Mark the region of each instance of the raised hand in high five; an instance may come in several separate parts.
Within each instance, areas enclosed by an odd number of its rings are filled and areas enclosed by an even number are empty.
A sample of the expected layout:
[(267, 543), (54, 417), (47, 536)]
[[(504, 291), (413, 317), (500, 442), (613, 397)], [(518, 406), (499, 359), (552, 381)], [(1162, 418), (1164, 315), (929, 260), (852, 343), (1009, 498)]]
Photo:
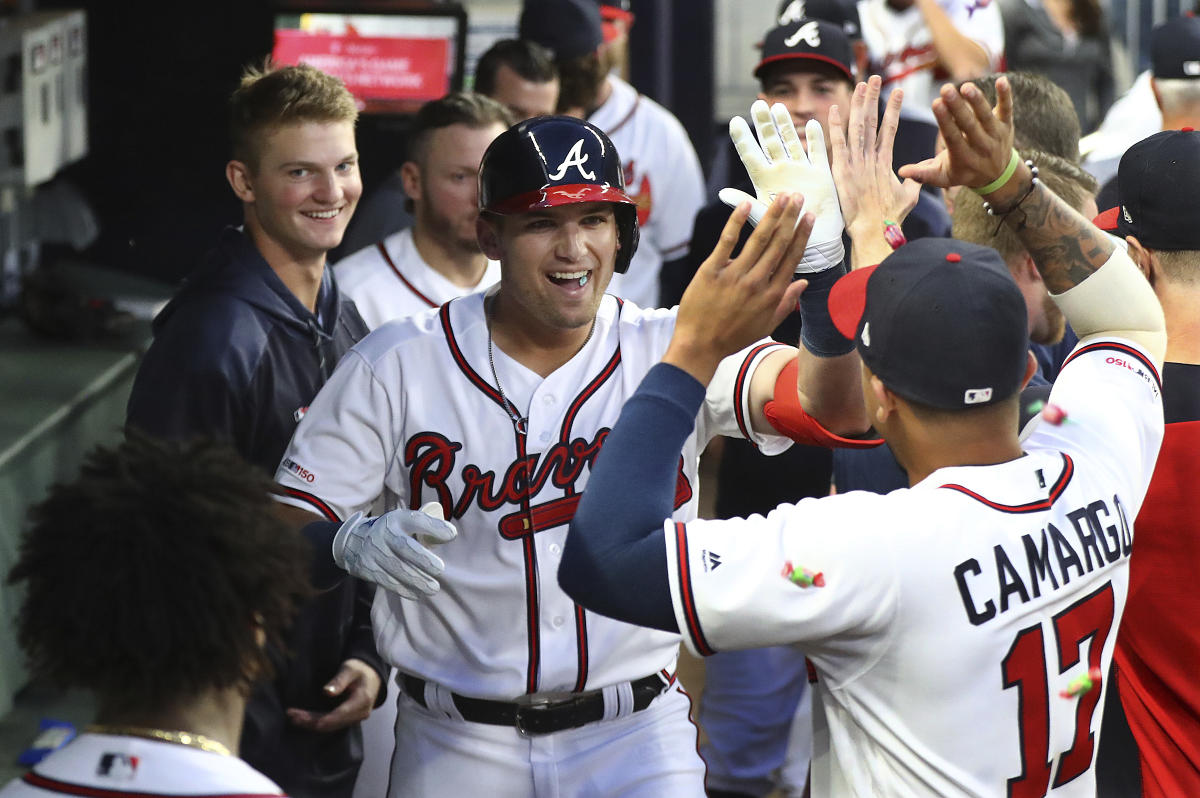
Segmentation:
[(730, 135), (755, 188), (757, 198), (732, 188), (721, 189), (718, 197), (733, 208), (745, 200), (751, 203), (750, 222), (757, 225), (772, 200), (781, 193), (796, 192), (802, 194), (805, 209), (816, 218), (805, 255), (797, 265), (796, 273), (809, 273), (821, 271), (841, 263), (844, 258), (844, 249), (842, 241), (843, 219), (825, 147), (824, 135), (820, 123), (810, 119), (805, 128), (807, 152), (802, 144), (786, 107), (778, 102), (770, 108), (765, 101), (757, 100), (751, 105), (751, 115), (757, 131), (757, 141), (743, 117), (736, 117), (729, 122)]
[(881, 262), (892, 250), (883, 234), (888, 224), (900, 225), (917, 202), (921, 186), (914, 180), (899, 181), (892, 168), (893, 147), (903, 95), (901, 90), (892, 91), (879, 125), (878, 106), (881, 83), (879, 76), (873, 76), (865, 83), (858, 83), (850, 104), (847, 129), (843, 132), (843, 109), (833, 105), (829, 113), (833, 170), (846, 226), (854, 243), (854, 267)]

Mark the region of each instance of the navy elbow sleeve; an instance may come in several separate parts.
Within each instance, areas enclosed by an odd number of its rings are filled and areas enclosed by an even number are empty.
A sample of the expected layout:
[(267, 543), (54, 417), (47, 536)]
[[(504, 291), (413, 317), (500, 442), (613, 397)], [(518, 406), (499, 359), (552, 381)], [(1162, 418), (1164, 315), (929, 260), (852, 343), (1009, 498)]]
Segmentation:
[(695, 417), (704, 398), (705, 387), (681, 369), (661, 363), (651, 370), (625, 406), (596, 461), (572, 524), (559, 574), (559, 584), (580, 604), (604, 615), (642, 625), (677, 631), (667, 577), (663, 522), (673, 514), (677, 468), (682, 448), (694, 428)]

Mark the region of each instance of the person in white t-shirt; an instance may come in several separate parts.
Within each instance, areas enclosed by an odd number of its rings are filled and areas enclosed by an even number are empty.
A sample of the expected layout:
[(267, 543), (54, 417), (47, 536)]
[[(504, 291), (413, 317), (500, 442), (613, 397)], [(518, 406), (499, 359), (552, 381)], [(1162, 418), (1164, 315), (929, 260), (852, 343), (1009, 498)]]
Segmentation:
[(490, 142), (513, 122), (511, 114), (504, 106), (480, 94), (455, 93), (425, 104), (416, 115), (409, 141), (408, 159), (399, 171), (415, 220), (414, 225), (340, 260), (333, 268), (341, 290), (352, 299), (369, 328), (440, 305), (453, 298), (487, 288), (499, 278), (498, 264), (482, 254), (475, 237), (478, 169), (483, 154)]
[(1004, 49), (1003, 23), (998, 5), (994, 0), (859, 0), (858, 5), (863, 40), (867, 46), (870, 72), (882, 76), (884, 97), (899, 87), (903, 89), (905, 98), (895, 145), (895, 167), (933, 156), (937, 130), (931, 107), (941, 82), (947, 80), (958, 83), (1000, 70)]
[(75, 481), (55, 486), (45, 500), (33, 509), (9, 578), (27, 591), (16, 616), (17, 635), (35, 673), (57, 685), (95, 691), (98, 721), (0, 791), (4, 798), (58, 796), (283, 796), (280, 787), (237, 757), (247, 697), (253, 684), (271, 677), (273, 667), (267, 644), (282, 648), (284, 630), (309, 592), (310, 549), (275, 515), (271, 480), (226, 446), (202, 440), (181, 444), (134, 435), (119, 446), (92, 451)]

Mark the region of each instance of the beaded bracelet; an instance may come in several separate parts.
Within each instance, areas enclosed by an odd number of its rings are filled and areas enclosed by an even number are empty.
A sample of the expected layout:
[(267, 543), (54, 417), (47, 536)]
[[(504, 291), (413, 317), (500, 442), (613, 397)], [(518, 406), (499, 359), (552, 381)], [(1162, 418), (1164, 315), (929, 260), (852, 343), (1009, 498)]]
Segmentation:
[[(1031, 172), (1031, 181), (1029, 186), (1023, 194), (1008, 208), (1001, 211), (987, 201), (983, 201), (983, 208), (989, 216), (999, 218), (1000, 222), (993, 233), (993, 236), (997, 234), (1008, 216), (1019, 209), (1021, 205), (1033, 192), (1038, 182), (1038, 169), (1031, 159), (1024, 162)], [(1017, 229), (1021, 229), (1024, 225), (1026, 217), (1022, 210), (1022, 216)]]

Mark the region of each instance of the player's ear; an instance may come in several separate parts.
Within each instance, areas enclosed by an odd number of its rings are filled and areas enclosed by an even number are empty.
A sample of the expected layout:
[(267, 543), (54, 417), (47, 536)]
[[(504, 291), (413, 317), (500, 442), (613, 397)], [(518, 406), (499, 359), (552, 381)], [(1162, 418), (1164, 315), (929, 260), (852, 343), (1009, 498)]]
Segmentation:
[(1032, 351), (1027, 352), (1027, 362), (1024, 376), (1021, 385), (1021, 391), (1027, 386), (1034, 375), (1037, 371), (1038, 367), (1037, 361)]
[(487, 218), (487, 214), (481, 213), (476, 220), (476, 229), (477, 241), (482, 252), (491, 260), (501, 260), (503, 253), (498, 230), (499, 221)]
[(1129, 235), (1125, 240), (1128, 246), (1127, 253), (1153, 287), (1157, 277), (1157, 268), (1150, 250), (1144, 246), (1136, 236)]
[(412, 161), (407, 161), (402, 164), (399, 172), (403, 188), (408, 198), (415, 201), (421, 198), (422, 194), (422, 184), (420, 168), (416, 162)]
[(872, 374), (870, 378), (870, 388), (876, 401), (875, 423), (886, 422), (887, 418), (896, 410), (896, 397), (884, 384), (878, 377)]
[(253, 203), (255, 198), (251, 180), (249, 167), (246, 163), (236, 160), (230, 160), (226, 166), (226, 178), (238, 199), (245, 203)]

